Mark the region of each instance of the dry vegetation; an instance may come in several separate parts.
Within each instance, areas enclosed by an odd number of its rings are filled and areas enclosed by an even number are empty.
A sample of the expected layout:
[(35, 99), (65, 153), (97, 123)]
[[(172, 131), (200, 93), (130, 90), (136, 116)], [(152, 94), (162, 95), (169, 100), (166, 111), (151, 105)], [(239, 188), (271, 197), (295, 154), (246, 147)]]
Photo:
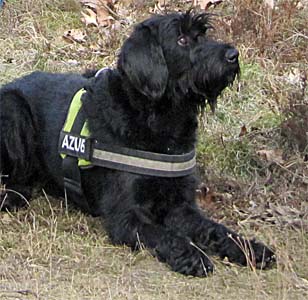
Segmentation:
[[(308, 5), (306, 0), (278, 0), (273, 8), (271, 1), (243, 0), (226, 0), (213, 10), (217, 15), (214, 35), (228, 41), (233, 41), (240, 50), (242, 71), (240, 82), (225, 92), (220, 100), (215, 116), (208, 111), (200, 118), (199, 169), (203, 180), (210, 190), (200, 187), (199, 204), (217, 220), (238, 230), (250, 237), (254, 236), (265, 241), (276, 249), (278, 259), (276, 268), (268, 271), (251, 270), (215, 260), (216, 272), (208, 279), (188, 278), (172, 272), (164, 265), (159, 263), (145, 251), (133, 253), (128, 249), (111, 245), (103, 231), (100, 221), (66, 208), (61, 200), (52, 198), (39, 191), (29, 208), (13, 213), (0, 213), (0, 299), (205, 299), (307, 299), (308, 294), (308, 114), (307, 76), (308, 64), (307, 50), (308, 32), (307, 27)], [(0, 13), (0, 85), (36, 69), (52, 71), (82, 71), (87, 68), (111, 65), (115, 60), (117, 51), (133, 23), (145, 18), (154, 8), (155, 1), (119, 0), (114, 9), (116, 13), (108, 28), (87, 25), (80, 21), (82, 7), (78, 0), (8, 0)], [(186, 9), (190, 1), (167, 1), (170, 9)], [(82, 40), (69, 42), (62, 36), (74, 29), (73, 33), (83, 33)]]

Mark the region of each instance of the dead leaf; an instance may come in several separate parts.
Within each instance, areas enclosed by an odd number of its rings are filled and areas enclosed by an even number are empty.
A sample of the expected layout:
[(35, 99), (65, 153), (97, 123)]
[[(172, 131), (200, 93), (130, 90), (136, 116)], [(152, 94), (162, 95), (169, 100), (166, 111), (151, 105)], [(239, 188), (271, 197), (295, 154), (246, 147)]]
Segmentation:
[(216, 192), (212, 189), (207, 187), (204, 183), (201, 183), (197, 189), (196, 192), (197, 200), (199, 207), (207, 211), (215, 210), (218, 204), (219, 206), (221, 202), (225, 202), (231, 199), (232, 199), (232, 194), (228, 193), (220, 193)]
[(224, 1), (222, 0), (193, 0), (193, 6), (200, 6), (201, 9), (207, 10), (209, 7), (214, 6), (214, 7), (218, 5)]
[(248, 131), (245, 125), (244, 124), (241, 128), (239, 135), (239, 137), (246, 135), (248, 132)]
[(80, 2), (89, 8), (85, 8), (85, 12), (82, 12), (83, 17), (82, 20), (87, 26), (89, 25), (93, 25), (99, 27), (105, 27), (109, 26), (113, 24), (115, 20), (113, 16), (114, 12), (112, 10), (114, 7), (114, 0), (81, 0)]
[(208, 203), (213, 202), (212, 191), (203, 183), (201, 183), (198, 187), (196, 191), (197, 192), (197, 196), (200, 202), (203, 202)]
[(296, 85), (300, 84), (300, 83), (302, 80), (303, 75), (300, 70), (301, 69), (293, 67), (295, 68), (291, 68), (288, 73), (284, 76), (286, 81), (291, 84)]
[(116, 0), (105, 0), (105, 2), (109, 5), (113, 5), (118, 1)]
[(80, 3), (86, 6), (87, 6), (95, 8), (98, 6), (102, 5), (103, 4), (110, 6), (113, 6), (117, 0), (79, 0)]
[(94, 9), (97, 7), (97, 2), (99, 1), (95, 0), (90, 1), (92, 0), (80, 0), (80, 3), (83, 4), (83, 5), (88, 7)]
[(161, 13), (166, 9), (169, 4), (170, 0), (160, 0), (156, 1), (153, 12), (156, 13)]
[(270, 163), (274, 163), (283, 164), (284, 162), (283, 158), (282, 157), (282, 150), (277, 149), (275, 150), (269, 150), (263, 149), (265, 150), (260, 150), (256, 152), (260, 157)]
[(299, 9), (303, 9), (307, 7), (308, 7), (308, 1), (306, 0), (300, 0), (299, 2), (298, 0), (297, 7)]
[(114, 4), (118, 1), (114, 0), (80, 0), (80, 3), (94, 10), (95, 12), (98, 8), (103, 7), (109, 7), (110, 9), (114, 9)]
[(168, 5), (168, 2), (170, 2), (170, 0), (158, 0), (158, 4), (160, 7), (164, 7)]
[(96, 17), (98, 25), (99, 26), (105, 27), (109, 26), (115, 21), (113, 17), (111, 16), (109, 11), (104, 7), (99, 7), (95, 10), (97, 10), (97, 14)]
[(86, 10), (85, 8), (85, 12), (81, 12), (81, 13), (83, 16), (84, 17), (80, 20), (87, 26), (92, 25), (98, 26), (96, 15), (96, 13), (91, 9), (87, 8)]
[(84, 43), (86, 40), (86, 33), (84, 32), (80, 29), (72, 29), (65, 32), (64, 31), (63, 38), (70, 42)]

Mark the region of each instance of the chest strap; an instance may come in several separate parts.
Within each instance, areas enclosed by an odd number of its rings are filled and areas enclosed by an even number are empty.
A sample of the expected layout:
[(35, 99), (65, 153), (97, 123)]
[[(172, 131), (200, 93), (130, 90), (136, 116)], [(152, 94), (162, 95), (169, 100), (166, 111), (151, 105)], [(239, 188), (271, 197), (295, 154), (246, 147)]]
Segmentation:
[(94, 139), (62, 131), (60, 134), (60, 139), (59, 148), (60, 153), (68, 155), (77, 159), (83, 159), (83, 164), (79, 167), (84, 168), (92, 166), (98, 166), (123, 171), (139, 174), (163, 177), (179, 177), (192, 174), (196, 165), (195, 151), (180, 155), (171, 155), (161, 154), (133, 149), (124, 147), (111, 146), (97, 141)]

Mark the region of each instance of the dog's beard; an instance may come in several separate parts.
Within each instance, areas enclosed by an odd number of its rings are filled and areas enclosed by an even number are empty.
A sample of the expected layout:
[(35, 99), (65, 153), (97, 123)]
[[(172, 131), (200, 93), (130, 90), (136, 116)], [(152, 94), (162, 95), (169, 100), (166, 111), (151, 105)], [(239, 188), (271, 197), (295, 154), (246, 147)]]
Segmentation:
[(195, 73), (196, 77), (193, 79), (192, 77), (191, 85), (193, 92), (202, 96), (205, 103), (209, 105), (212, 112), (214, 113), (216, 109), (217, 105), (217, 99), (224, 89), (229, 86), (232, 86), (235, 80), (239, 75), (240, 70), (238, 66), (236, 66), (232, 69), (222, 70), (216, 69), (216, 72), (209, 72), (205, 69), (199, 69), (199, 71)]
[(227, 68), (223, 69), (223, 66), (220, 70), (217, 68), (210, 72), (208, 71), (209, 67), (208, 66), (198, 67), (198, 71), (194, 68), (190, 71), (183, 72), (181, 76), (175, 80), (169, 78), (167, 94), (172, 100), (172, 105), (179, 105), (184, 102), (181, 100), (188, 98), (196, 103), (201, 109), (202, 112), (205, 106), (209, 105), (212, 112), (214, 113), (217, 105), (217, 99), (222, 92), (227, 86), (231, 86), (239, 73), (239, 69), (238, 65), (233, 68)]

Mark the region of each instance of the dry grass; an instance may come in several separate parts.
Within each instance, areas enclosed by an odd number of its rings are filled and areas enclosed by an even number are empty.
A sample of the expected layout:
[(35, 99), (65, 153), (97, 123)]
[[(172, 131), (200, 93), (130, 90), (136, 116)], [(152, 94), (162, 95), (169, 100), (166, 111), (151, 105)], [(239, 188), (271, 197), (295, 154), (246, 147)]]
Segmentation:
[(308, 243), (301, 229), (288, 229), (280, 230), (272, 225), (260, 223), (259, 230), (249, 228), (246, 223), (242, 225), (242, 231), (259, 236), (276, 246), (279, 259), (277, 268), (269, 271), (254, 271), (214, 260), (216, 267), (215, 275), (206, 279), (188, 278), (170, 271), (165, 265), (159, 263), (146, 252), (132, 253), (129, 249), (110, 245), (102, 229), (100, 221), (75, 212), (67, 212), (58, 200), (39, 197), (31, 203), (30, 209), (11, 214), (3, 214), (1, 218), (1, 228), (0, 299), (165, 299), (199, 299), (205, 296), (209, 299), (286, 299), (304, 299), (308, 292), (307, 287), (308, 266), (306, 258)]
[[(307, 8), (296, 8), (300, 1), (279, 1), (277, 9), (273, 11), (265, 10), (260, 1), (246, 0), (227, 1), (220, 9), (221, 14), (215, 34), (236, 42), (242, 56), (242, 72), (240, 84), (225, 92), (220, 102), (215, 116), (208, 113), (201, 118), (199, 153), (198, 159), (201, 174), (210, 190), (204, 197), (200, 197), (200, 203), (215, 219), (228, 225), (249, 237), (256, 236), (276, 249), (278, 260), (276, 268), (268, 271), (258, 271), (240, 267), (213, 259), (216, 266), (215, 275), (205, 279), (184, 277), (171, 271), (145, 251), (133, 253), (127, 248), (114, 246), (109, 243), (100, 221), (77, 212), (68, 210), (60, 200), (45, 196), (39, 191), (29, 207), (18, 212), (0, 214), (0, 299), (203, 299), (308, 299), (308, 184), (306, 123), (300, 121), (306, 117), (307, 95), (303, 78), (307, 69), (307, 55), (306, 51), (307, 29), (304, 25), (307, 18)], [(121, 28), (115, 30), (87, 28), (80, 22), (80, 6), (76, 0), (29, 0), (8, 0), (0, 16), (0, 85), (36, 69), (52, 71), (82, 71), (87, 68), (109, 65), (114, 62), (116, 54), (132, 23), (148, 15), (148, 8), (139, 1), (133, 6)], [(63, 32), (72, 28), (85, 30), (89, 39), (83, 44), (68, 43), (62, 39)], [(270, 157), (259, 157), (258, 150), (267, 150), (276, 155), (276, 160)], [(247, 132), (239, 137), (243, 125)], [(181, 6), (183, 1), (175, 1), (174, 5)]]

